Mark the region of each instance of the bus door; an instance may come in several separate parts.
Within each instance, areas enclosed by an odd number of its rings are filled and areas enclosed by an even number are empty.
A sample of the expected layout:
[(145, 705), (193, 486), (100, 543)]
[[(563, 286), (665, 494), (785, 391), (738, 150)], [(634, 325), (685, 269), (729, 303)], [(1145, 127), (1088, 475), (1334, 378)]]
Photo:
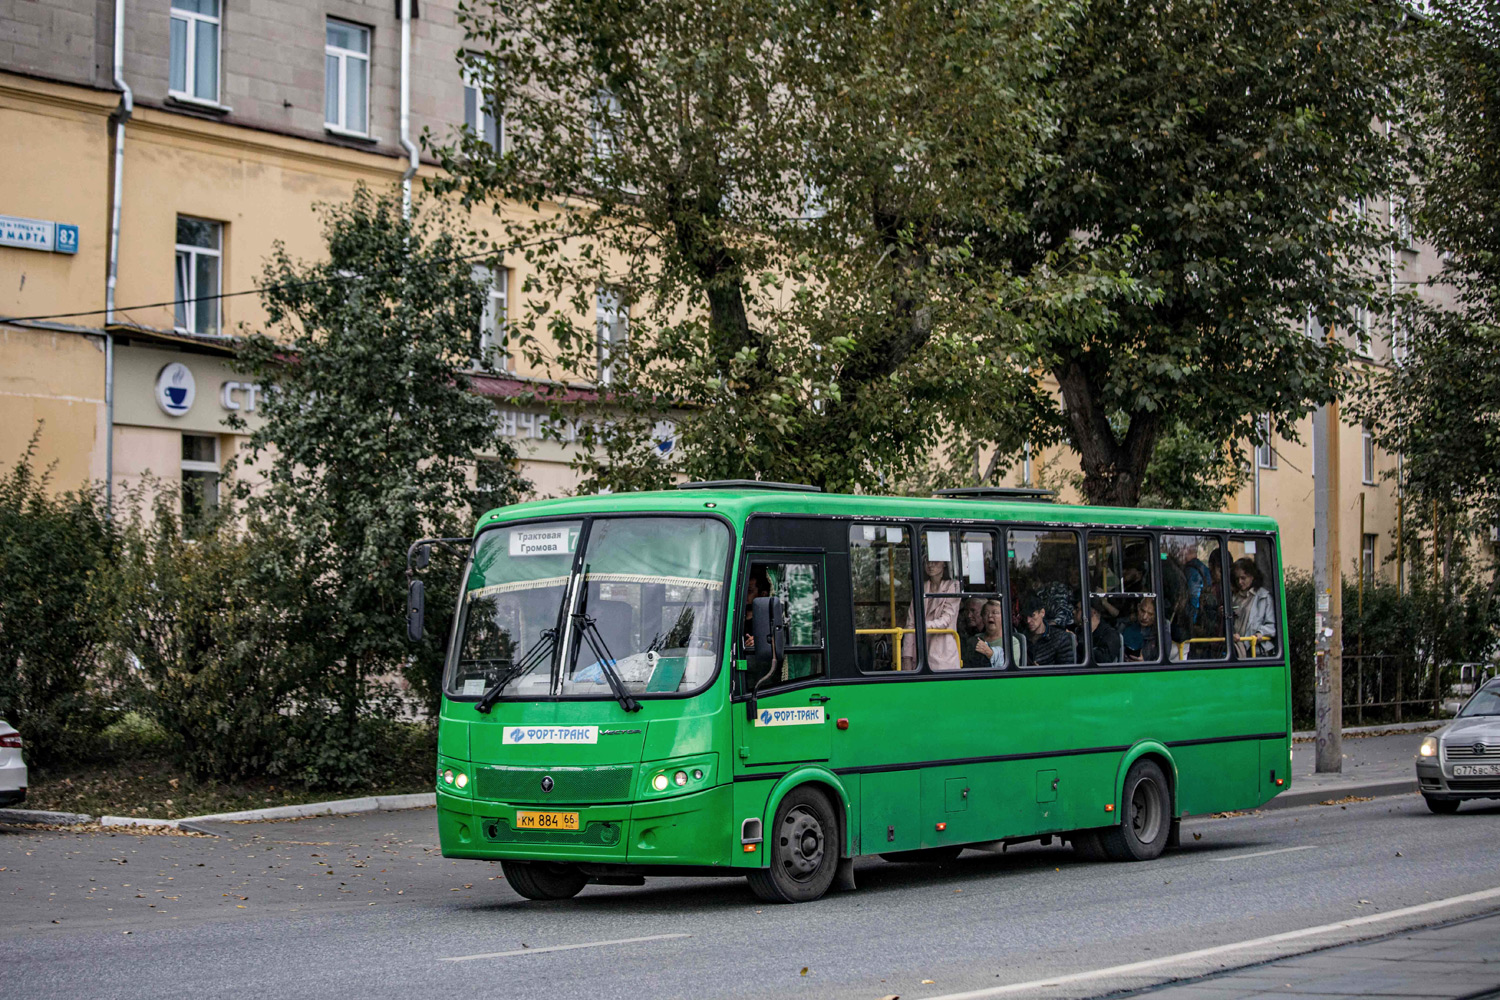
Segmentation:
[(750, 552), (747, 556), (736, 641), (736, 657), (743, 662), (756, 641), (749, 628), (751, 601), (756, 596), (778, 596), (785, 604), (787, 625), (785, 653), (768, 668), (737, 670), (742, 694), (756, 693), (753, 718), (746, 709), (750, 701), (735, 705), (733, 714), (738, 758), (742, 765), (754, 766), (828, 760), (830, 755), (834, 690), (826, 685), (827, 663), (825, 644), (824, 559), (823, 552)]

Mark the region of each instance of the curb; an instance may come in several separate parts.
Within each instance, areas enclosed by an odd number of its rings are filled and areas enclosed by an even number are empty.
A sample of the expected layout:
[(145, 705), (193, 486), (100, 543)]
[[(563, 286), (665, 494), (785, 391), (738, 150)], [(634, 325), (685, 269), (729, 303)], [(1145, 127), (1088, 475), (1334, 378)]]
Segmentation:
[(195, 816), (172, 822), (179, 825), (185, 823), (262, 821), (301, 818), (322, 815), (336, 815), (435, 807), (435, 792), (380, 796), (371, 796), (225, 813)]
[[(183, 829), (215, 836), (219, 835), (218, 831), (205, 827), (205, 823), (245, 822), (292, 819), (323, 815), (339, 815), (435, 807), (435, 793), (412, 793), (396, 795), (372, 796), (173, 819), (100, 815), (96, 820), (103, 827), (137, 827)], [(81, 825), (95, 822), (97, 817), (87, 814), (18, 809), (0, 809), (0, 822), (58, 825)]]
[[(1342, 729), (1342, 735), (1347, 736), (1425, 732), (1437, 729), (1451, 721), (1451, 719), (1442, 719), (1417, 722), (1358, 727), (1346, 727)], [(1315, 731), (1294, 731), (1291, 736), (1294, 741), (1305, 742), (1315, 740), (1317, 735)]]
[(88, 814), (11, 808), (2, 808), (0, 812), (0, 822), (58, 825), (78, 825), (92, 822), (94, 817)]
[(1288, 808), (1318, 804), (1351, 796), (1373, 798), (1416, 793), (1419, 789), (1416, 777), (1352, 783), (1340, 785), (1298, 789), (1294, 781), (1292, 790), (1282, 793), (1259, 808), (1264, 810)]

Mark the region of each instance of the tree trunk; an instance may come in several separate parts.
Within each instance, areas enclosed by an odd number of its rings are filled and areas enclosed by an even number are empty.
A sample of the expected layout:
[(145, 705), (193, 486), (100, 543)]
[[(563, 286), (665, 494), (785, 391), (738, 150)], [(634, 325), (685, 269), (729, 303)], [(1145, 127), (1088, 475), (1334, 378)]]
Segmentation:
[(1086, 502), (1092, 505), (1131, 507), (1138, 506), (1144, 476), (1160, 432), (1160, 420), (1156, 414), (1137, 412), (1131, 414), (1123, 442), (1119, 440), (1105, 413), (1096, 406), (1096, 390), (1089, 373), (1079, 359), (1071, 359), (1053, 372), (1059, 383), (1071, 440), (1080, 457), (1083, 479), (1082, 489)]

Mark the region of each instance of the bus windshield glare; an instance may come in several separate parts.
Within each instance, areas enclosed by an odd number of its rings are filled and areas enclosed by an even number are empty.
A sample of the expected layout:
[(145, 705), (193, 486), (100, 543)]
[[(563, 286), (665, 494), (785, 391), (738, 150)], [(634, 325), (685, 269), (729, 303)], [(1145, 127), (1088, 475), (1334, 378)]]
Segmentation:
[(614, 698), (607, 667), (630, 695), (689, 692), (710, 681), (722, 650), (725, 585), (731, 536), (723, 522), (705, 517), (625, 517), (509, 524), (484, 532), (477, 541), (460, 609), (459, 636), (445, 686), (450, 697), (475, 698), (485, 695), (521, 700), (560, 696)]

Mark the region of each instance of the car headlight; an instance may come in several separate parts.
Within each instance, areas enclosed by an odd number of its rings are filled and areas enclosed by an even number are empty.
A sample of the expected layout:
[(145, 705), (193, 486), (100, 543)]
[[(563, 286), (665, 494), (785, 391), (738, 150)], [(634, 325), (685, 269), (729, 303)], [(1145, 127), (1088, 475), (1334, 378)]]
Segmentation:
[(1419, 749), (1420, 756), (1425, 757), (1431, 757), (1436, 756), (1438, 747), (1438, 742), (1435, 736), (1427, 736), (1422, 742)]

